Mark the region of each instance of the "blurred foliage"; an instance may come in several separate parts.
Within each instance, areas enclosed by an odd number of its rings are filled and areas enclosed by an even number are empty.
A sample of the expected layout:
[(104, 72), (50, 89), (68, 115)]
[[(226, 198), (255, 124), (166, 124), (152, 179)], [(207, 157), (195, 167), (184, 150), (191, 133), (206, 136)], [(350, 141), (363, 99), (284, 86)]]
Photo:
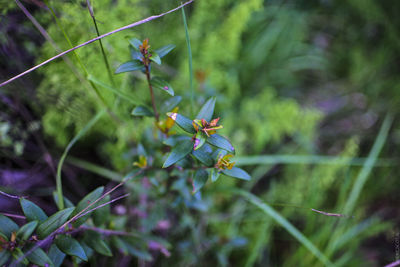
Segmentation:
[[(210, 96), (217, 96), (216, 113), (221, 115), (224, 127), (220, 133), (231, 137), (239, 155), (276, 154), (332, 154), (351, 158), (369, 153), (383, 114), (389, 111), (397, 114), (400, 106), (399, 45), (400, 19), (396, 12), (400, 9), (400, 2), (363, 0), (337, 1), (225, 0), (213, 1), (197, 0), (187, 8), (195, 75), (196, 106), (200, 107)], [(126, 205), (115, 205), (110, 229), (129, 231), (140, 228), (144, 234), (154, 233), (165, 238), (158, 241), (172, 253), (168, 259), (165, 251), (152, 252), (155, 265), (196, 265), (200, 261), (206, 264), (249, 266), (319, 266), (317, 259), (271, 219), (244, 200), (228, 194), (212, 191), (239, 186), (256, 194), (269, 203), (287, 203), (278, 209), (332, 261), (341, 266), (383, 265), (394, 259), (392, 254), (378, 249), (374, 243), (391, 243), (393, 237), (387, 234), (400, 219), (390, 203), (398, 192), (397, 174), (388, 166), (374, 169), (353, 214), (346, 214), (346, 218), (323, 216), (308, 209), (342, 212), (360, 169), (344, 159), (341, 164), (301, 165), (260, 165), (249, 169), (253, 181), (238, 184), (231, 180), (224, 179), (204, 188), (202, 194), (191, 195), (187, 182), (190, 177), (180, 177), (178, 173), (158, 172), (152, 176), (130, 182), (125, 188), (133, 193)], [(59, 60), (39, 69), (42, 78), (36, 93), (40, 101), (32, 104), (42, 117), (43, 131), (59, 148), (64, 148), (98, 111), (104, 108), (88, 82), (82, 83), (63, 61)], [(130, 170), (132, 163), (143, 164), (143, 149), (154, 145), (157, 140), (151, 119), (138, 119), (131, 116), (133, 105), (97, 84), (106, 103), (121, 121), (108, 114), (103, 116), (72, 154), (121, 172)], [(130, 57), (126, 37), (149, 38), (151, 45), (176, 44), (175, 48), (160, 67), (154, 66), (153, 72), (164, 78), (169, 77), (176, 94), (184, 97), (178, 113), (189, 114), (189, 77), (184, 29), (180, 13), (174, 13), (159, 19), (102, 40), (113, 71)], [(180, 1), (98, 0), (92, 3), (100, 31), (104, 33), (176, 6)], [(149, 104), (145, 78), (138, 73), (113, 76), (114, 82), (108, 79), (98, 44), (94, 43), (76, 51), (92, 78), (116, 88), (141, 104)], [(84, 1), (55, 1), (49, 1), (74, 46), (96, 36), (94, 27)], [(62, 50), (70, 48), (59, 27), (47, 10), (38, 10), (35, 15)], [(9, 130), (19, 126), (2, 117), (0, 123), (1, 147), (18, 144), (11, 138), (24, 141), (23, 130)], [(125, 253), (146, 260), (149, 255), (144, 245), (112, 237), (110, 242), (119, 248), (125, 247)], [(391, 148), (400, 144), (400, 127), (395, 125), (382, 156), (398, 158), (399, 152)], [(56, 50), (46, 42), (36, 53), (38, 62), (53, 56)], [(98, 166), (92, 166), (83, 160), (79, 164), (103, 176), (111, 176)], [(85, 75), (76, 57), (69, 54), (75, 68)], [(157, 95), (157, 104), (162, 103), (168, 96)], [(7, 3), (1, 11), (5, 14), (11, 5)]]

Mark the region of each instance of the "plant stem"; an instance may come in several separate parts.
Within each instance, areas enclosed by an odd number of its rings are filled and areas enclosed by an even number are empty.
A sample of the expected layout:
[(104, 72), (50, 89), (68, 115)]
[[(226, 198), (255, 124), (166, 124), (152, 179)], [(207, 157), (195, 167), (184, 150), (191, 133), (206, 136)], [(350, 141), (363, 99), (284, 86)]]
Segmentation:
[(151, 84), (151, 80), (149, 66), (145, 66), (145, 72), (149, 88), (150, 92), (152, 105), (154, 114), (155, 116), (156, 122), (159, 122), (159, 114), (158, 114), (155, 102), (155, 99), (152, 86)]

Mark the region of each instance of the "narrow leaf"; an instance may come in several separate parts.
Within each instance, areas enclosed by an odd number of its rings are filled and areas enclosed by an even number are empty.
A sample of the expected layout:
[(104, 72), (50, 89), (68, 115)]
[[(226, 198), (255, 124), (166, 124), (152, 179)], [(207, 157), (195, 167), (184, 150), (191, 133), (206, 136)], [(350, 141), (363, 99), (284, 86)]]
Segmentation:
[(161, 78), (157, 77), (155, 77), (151, 79), (151, 84), (153, 87), (165, 92), (166, 92), (172, 96), (174, 96), (174, 91), (170, 84)]
[(26, 224), (19, 229), (17, 233), (17, 237), (24, 241), (25, 240), (26, 240), (31, 236), (33, 232), (36, 228), (38, 224), (38, 221), (33, 221), (31, 222)]
[(251, 178), (251, 177), (247, 172), (242, 169), (237, 167), (233, 167), (232, 169), (226, 169), (221, 172), (225, 174), (225, 175), (245, 180), (250, 180)]
[[(27, 257), (27, 258), (30, 262), (39, 266), (54, 266), (52, 261), (47, 255), (41, 248), (38, 247), (25, 257)], [(26, 252), (33, 248), (35, 246), (33, 245), (28, 245), (25, 250)]]
[(153, 113), (148, 107), (144, 106), (136, 106), (131, 113), (131, 115), (135, 116), (139, 116), (154, 117), (154, 115)]
[(200, 131), (198, 131), (195, 137), (194, 144), (194, 150), (198, 150), (200, 148), (204, 145), (206, 141), (206, 137), (204, 133)]
[(37, 232), (40, 239), (44, 239), (46, 237), (66, 222), (71, 213), (73, 212), (74, 208), (70, 207), (72, 208), (67, 208), (56, 213), (51, 216), (46, 220), (38, 226)]
[(190, 140), (185, 140), (178, 144), (176, 145), (178, 146), (173, 147), (172, 150), (163, 165), (163, 168), (166, 168), (170, 166), (183, 158), (192, 151), (193, 147), (193, 142)]
[(54, 266), (57, 267), (61, 266), (61, 265), (63, 262), (66, 255), (60, 250), (59, 249), (54, 243), (50, 248), (48, 254), (49, 257), (53, 263)]
[(182, 98), (181, 96), (175, 96), (166, 100), (163, 104), (160, 109), (162, 114), (172, 110), (174, 108), (181, 102)]
[(12, 233), (17, 231), (19, 227), (18, 226), (16, 223), (7, 217), (1, 214), (0, 215), (0, 232), (6, 236), (8, 238), (10, 238)]
[(137, 50), (139, 50), (139, 46), (143, 44), (142, 43), (139, 39), (135, 38), (131, 38), (130, 40), (129, 38), (129, 42), (131, 46)]
[(204, 186), (208, 179), (208, 175), (207, 171), (203, 169), (198, 169), (200, 170), (196, 171), (193, 181), (193, 192), (191, 193), (195, 194), (196, 193)]
[(41, 222), (45, 221), (48, 217), (42, 209), (38, 206), (32, 202), (23, 198), (20, 199), (20, 204), (22, 208), (23, 212), (25, 216), (28, 221), (36, 221)]
[(171, 50), (173, 50), (176, 46), (172, 44), (168, 44), (170, 45), (166, 45), (160, 48), (155, 50), (155, 51), (159, 56), (161, 58), (168, 54)]
[(210, 122), (212, 118), (214, 112), (215, 102), (216, 104), (216, 99), (215, 97), (211, 97), (211, 98), (207, 100), (205, 104), (204, 104), (199, 112), (196, 117), (196, 119), (204, 119), (208, 122)]
[(215, 168), (211, 168), (210, 170), (209, 168), (209, 175), (212, 182), (216, 182), (220, 176), (220, 172), (216, 169)]
[(7, 250), (4, 250), (0, 251), (0, 266), (3, 266), (8, 260), (10, 256), (10, 252)]
[(108, 256), (112, 256), (112, 253), (108, 245), (103, 241), (102, 236), (100, 233), (93, 231), (87, 231), (85, 234), (84, 241), (88, 246), (97, 252), (103, 255)]
[[(99, 187), (90, 193), (81, 200), (76, 207), (71, 216), (73, 217), (74, 216), (86, 208), (99, 198), (100, 198), (104, 190), (104, 187)], [(86, 221), (90, 215), (91, 214), (88, 214), (78, 219), (74, 222), (73, 223), (74, 227), (78, 227)], [(91, 206), (91, 208), (93, 208), (99, 205), (99, 203), (95, 203), (97, 204)]]
[(193, 150), (192, 153), (195, 158), (196, 158), (205, 165), (208, 166), (212, 166), (213, 164), (213, 160), (210, 155), (211, 154), (207, 153), (203, 145), (203, 147), (197, 150)]
[(115, 74), (117, 74), (132, 71), (141, 70), (143, 67), (143, 63), (140, 61), (136, 60), (133, 60), (126, 62), (119, 66), (115, 72)]
[(192, 124), (192, 120), (191, 120), (184, 116), (177, 113), (174, 113), (168, 112), (167, 115), (168, 116), (172, 118), (180, 128), (181, 128), (185, 131), (192, 134), (196, 133), (196, 131), (193, 126)]
[(141, 61), (142, 59), (142, 55), (139, 51), (135, 49), (131, 46), (130, 47), (130, 52), (132, 60), (137, 60)]
[(161, 65), (161, 59), (159, 55), (155, 52), (151, 52), (151, 55), (150, 60), (158, 64), (159, 65)]
[(63, 252), (68, 255), (75, 256), (79, 258), (84, 261), (88, 261), (86, 254), (84, 250), (77, 240), (76, 240), (69, 236), (65, 235), (60, 235), (56, 238), (55, 242), (58, 248)]
[(173, 135), (167, 138), (167, 139), (163, 141), (163, 144), (173, 147), (180, 143), (184, 140), (191, 140), (191, 137), (183, 135)]
[[(104, 224), (109, 221), (110, 216), (111, 212), (110, 209), (110, 205), (106, 205), (93, 211), (93, 221), (96, 226), (100, 226)], [(99, 205), (106, 203), (110, 201), (110, 196), (108, 195), (100, 201), (99, 200)]]
[(217, 134), (212, 134), (206, 141), (210, 144), (228, 151), (229, 152), (234, 154), (235, 152), (235, 150), (229, 140), (224, 137)]

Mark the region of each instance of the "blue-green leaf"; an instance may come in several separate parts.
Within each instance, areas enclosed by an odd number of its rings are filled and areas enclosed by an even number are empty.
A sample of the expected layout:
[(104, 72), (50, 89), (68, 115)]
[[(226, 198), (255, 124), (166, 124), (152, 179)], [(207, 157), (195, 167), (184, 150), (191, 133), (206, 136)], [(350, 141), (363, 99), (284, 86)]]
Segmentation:
[(173, 147), (166, 160), (163, 165), (163, 168), (166, 168), (172, 165), (183, 158), (191, 152), (193, 148), (193, 142), (190, 140), (185, 140)]
[(158, 64), (159, 66), (161, 63), (161, 59), (159, 55), (157, 55), (159, 54), (155, 52), (151, 52), (150, 60)]
[(167, 139), (163, 141), (163, 144), (173, 147), (180, 143), (184, 140), (191, 140), (191, 137), (184, 135), (173, 135), (167, 138)]
[(79, 258), (84, 261), (88, 261), (87, 256), (84, 250), (77, 240), (76, 240), (69, 236), (65, 235), (60, 235), (56, 238), (55, 242), (58, 248), (63, 252), (68, 255), (75, 256)]
[[(98, 187), (98, 188), (94, 190), (82, 199), (78, 204), (72, 214), (72, 216), (74, 216), (86, 208), (99, 198), (100, 198), (104, 190), (104, 187)], [(88, 214), (76, 220), (73, 224), (76, 228), (82, 224), (87, 220), (90, 215), (91, 214)], [(100, 204), (98, 203), (94, 204), (89, 208), (94, 208)]]
[(20, 204), (22, 208), (23, 212), (25, 216), (28, 221), (35, 221), (42, 222), (48, 218), (48, 217), (42, 209), (38, 206), (32, 202), (23, 198), (20, 199)]
[(26, 240), (31, 236), (33, 232), (36, 228), (38, 224), (38, 221), (33, 221), (24, 225), (19, 229), (17, 233), (17, 237), (21, 239), (22, 240)]
[(0, 215), (0, 232), (10, 239), (12, 232), (17, 232), (18, 228), (19, 228), (17, 224), (13, 221), (7, 217), (1, 214)]
[[(102, 226), (100, 225), (104, 224), (109, 221), (111, 211), (110, 210), (110, 205), (106, 205), (102, 207), (95, 210), (94, 211), (92, 216), (94, 224), (97, 226)], [(110, 196), (108, 195), (100, 201), (99, 200), (99, 205), (105, 204), (106, 203), (110, 201)]]
[(155, 50), (155, 51), (159, 56), (161, 58), (168, 54), (171, 50), (173, 50), (176, 46), (172, 44), (168, 44), (170, 45), (166, 45), (160, 48)]
[(205, 165), (208, 166), (214, 165), (213, 164), (213, 160), (210, 155), (204, 148), (206, 147), (204, 146), (203, 145), (200, 149), (194, 150), (192, 152), (193, 156), (196, 158)]
[(207, 171), (203, 169), (200, 169), (195, 172), (195, 173), (193, 181), (193, 192), (191, 193), (195, 194), (196, 193), (204, 186), (208, 179), (208, 175)]
[(84, 241), (89, 247), (93, 249), (97, 252), (103, 255), (108, 256), (112, 256), (112, 253), (108, 245), (103, 241), (102, 236), (100, 233), (93, 231), (87, 231), (85, 234)]
[(196, 133), (196, 131), (193, 126), (192, 121), (186, 117), (177, 113), (168, 112), (167, 115), (168, 116), (172, 118), (180, 128), (181, 128), (185, 131), (192, 134)]
[(163, 104), (160, 109), (161, 113), (165, 113), (172, 110), (174, 108), (181, 102), (182, 98), (181, 96), (175, 96), (166, 100)]
[(137, 50), (139, 50), (139, 46), (143, 44), (142, 43), (139, 39), (135, 38), (131, 38), (130, 40), (129, 38), (129, 42), (131, 46)]
[(205, 104), (204, 104), (199, 112), (196, 117), (196, 119), (204, 119), (208, 122), (210, 122), (212, 118), (214, 112), (215, 102), (216, 104), (216, 99), (215, 97), (211, 97), (211, 98), (207, 100)]
[(228, 176), (245, 180), (250, 180), (251, 178), (251, 177), (247, 172), (242, 169), (237, 167), (233, 167), (232, 169), (226, 169), (222, 171), (222, 173)]
[(8, 260), (11, 254), (10, 253), (8, 250), (4, 250), (0, 251), (0, 266), (3, 266)]
[[(39, 266), (54, 266), (52, 261), (43, 250), (39, 247), (38, 247), (25, 257), (27, 257), (27, 258), (30, 262)], [(34, 245), (28, 245), (25, 250), (26, 253), (28, 251), (34, 247)]]
[(38, 226), (37, 231), (38, 235), (40, 239), (44, 239), (54, 231), (65, 223), (72, 212), (73, 212), (74, 208), (70, 207), (72, 208), (67, 208), (63, 210), (59, 211), (51, 216)]
[(49, 257), (53, 263), (55, 267), (60, 267), (63, 262), (66, 255), (60, 250), (59, 249), (54, 243), (50, 248), (48, 254)]
[(139, 116), (154, 117), (154, 115), (153, 113), (148, 107), (144, 106), (136, 106), (131, 113), (131, 115), (135, 116)]
[(151, 79), (151, 84), (153, 87), (165, 92), (166, 92), (172, 96), (174, 96), (174, 91), (170, 84), (161, 78), (157, 77), (155, 77)]
[(234, 154), (235, 152), (235, 150), (230, 141), (224, 137), (217, 134), (212, 134), (206, 141), (210, 144), (223, 149), (229, 152)]
[(195, 137), (194, 144), (194, 150), (198, 150), (200, 148), (205, 144), (207, 136), (206, 138), (206, 136), (202, 131), (198, 131)]
[(120, 73), (132, 71), (141, 70), (144, 66), (142, 62), (138, 60), (133, 60), (126, 62), (120, 65), (115, 72), (115, 74), (119, 74)]
[(141, 61), (142, 59), (142, 55), (139, 51), (135, 49), (131, 46), (130, 47), (130, 51), (131, 57), (133, 60), (137, 60)]
[(220, 171), (216, 170), (218, 169), (212, 168), (210, 169), (209, 170), (209, 176), (212, 182), (216, 182), (220, 176)]

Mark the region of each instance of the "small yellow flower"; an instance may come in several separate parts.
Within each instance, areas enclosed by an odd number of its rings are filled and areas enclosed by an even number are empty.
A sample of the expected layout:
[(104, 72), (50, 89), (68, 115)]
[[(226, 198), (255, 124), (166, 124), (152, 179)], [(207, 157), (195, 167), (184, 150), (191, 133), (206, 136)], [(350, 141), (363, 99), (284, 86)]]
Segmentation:
[(216, 130), (221, 129), (224, 127), (221, 125), (217, 125), (220, 118), (219, 117), (215, 119), (214, 119), (209, 123), (204, 119), (197, 119), (193, 120), (192, 124), (196, 131), (202, 130), (208, 137), (211, 135), (216, 133)]
[(139, 158), (139, 160), (133, 163), (133, 166), (136, 166), (140, 168), (146, 168), (147, 166), (147, 159), (144, 155), (140, 155)]
[(227, 154), (227, 155), (219, 157), (217, 163), (215, 164), (215, 168), (219, 170), (232, 169), (233, 165), (234, 167), (235, 162), (230, 162), (230, 159), (234, 156), (231, 154)]

